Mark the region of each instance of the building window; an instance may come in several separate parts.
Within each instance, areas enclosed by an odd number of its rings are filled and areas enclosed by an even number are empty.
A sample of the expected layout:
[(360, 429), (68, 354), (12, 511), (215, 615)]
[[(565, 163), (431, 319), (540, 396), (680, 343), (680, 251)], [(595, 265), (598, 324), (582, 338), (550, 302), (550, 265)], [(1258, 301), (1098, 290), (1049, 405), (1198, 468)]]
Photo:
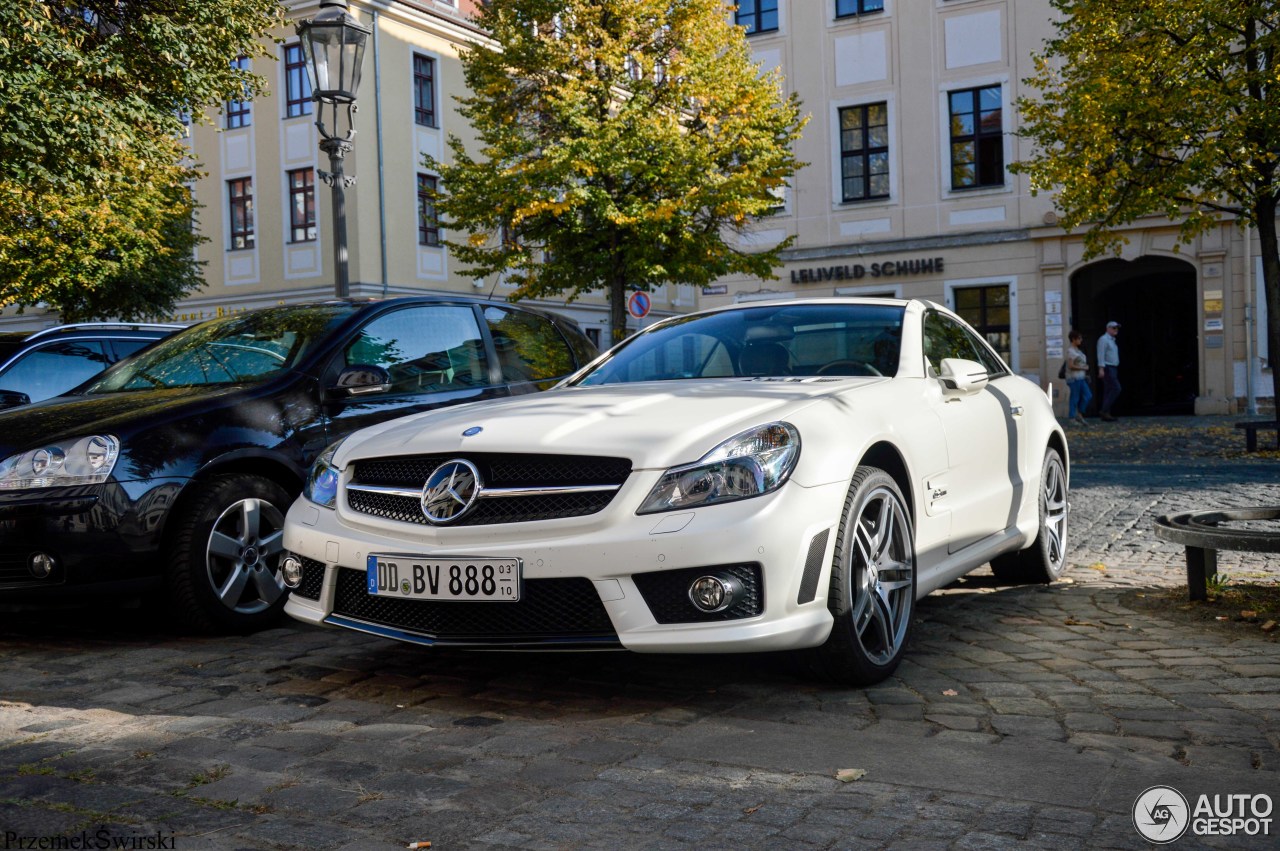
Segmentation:
[(296, 117), (309, 114), (312, 110), (312, 93), (305, 65), (305, 58), (300, 44), (295, 43), (286, 46), (284, 52), (286, 95), (286, 118)]
[(855, 16), (872, 12), (880, 12), (884, 10), (884, 0), (836, 0), (836, 6), (835, 13), (837, 18)]
[(877, 103), (840, 109), (840, 135), (842, 200), (846, 202), (889, 197), (889, 170), (887, 103)]
[(413, 83), (415, 124), (432, 127), (437, 127), (434, 91), (434, 59), (417, 54), (413, 55)]
[(955, 312), (988, 341), (1007, 364), (1012, 363), (1011, 352), (1012, 341), (1011, 327), (1010, 292), (1008, 285), (973, 286), (954, 290)]
[(230, 212), (230, 250), (251, 249), (255, 246), (252, 183), (252, 178), (241, 178), (228, 181), (228, 188)]
[[(231, 100), (226, 102), (225, 112), (226, 116), (226, 129), (233, 129), (246, 127), (251, 124), (250, 102), (246, 100)], [(249, 70), (249, 59), (245, 56), (241, 56), (231, 62), (231, 68), (245, 71)]]
[(290, 215), (290, 243), (315, 241), (316, 237), (316, 218), (315, 209), (314, 170), (309, 168), (287, 171)]
[(952, 188), (957, 189), (1004, 185), (1004, 146), (1002, 120), (1001, 85), (990, 86), (951, 92), (949, 96)]
[(736, 23), (745, 28), (747, 34), (769, 31), (776, 31), (778, 27), (778, 0), (740, 0), (736, 14)]
[(418, 244), (425, 246), (438, 246), (440, 242), (439, 224), (433, 196), (438, 184), (438, 180), (435, 176), (419, 173), (417, 177), (418, 221)]

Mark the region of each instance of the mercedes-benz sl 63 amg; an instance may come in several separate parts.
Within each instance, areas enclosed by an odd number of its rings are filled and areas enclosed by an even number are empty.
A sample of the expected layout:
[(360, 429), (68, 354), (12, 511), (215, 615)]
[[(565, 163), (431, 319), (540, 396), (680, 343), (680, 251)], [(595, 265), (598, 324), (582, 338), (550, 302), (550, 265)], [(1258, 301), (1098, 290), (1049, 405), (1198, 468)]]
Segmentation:
[(296, 588), (285, 610), (297, 619), (424, 644), (473, 648), (621, 648), (643, 652), (708, 653), (801, 650), (825, 676), (855, 684), (873, 683), (892, 673), (908, 643), (917, 599), (989, 561), (1000, 578), (1048, 582), (1058, 577), (1066, 562), (1068, 447), (1043, 390), (1011, 371), (985, 339), (948, 310), (929, 302), (880, 299), (827, 299), (739, 305), (673, 318), (638, 333), (547, 393), (409, 416), (361, 430), (323, 451), (286, 519), (284, 576)]

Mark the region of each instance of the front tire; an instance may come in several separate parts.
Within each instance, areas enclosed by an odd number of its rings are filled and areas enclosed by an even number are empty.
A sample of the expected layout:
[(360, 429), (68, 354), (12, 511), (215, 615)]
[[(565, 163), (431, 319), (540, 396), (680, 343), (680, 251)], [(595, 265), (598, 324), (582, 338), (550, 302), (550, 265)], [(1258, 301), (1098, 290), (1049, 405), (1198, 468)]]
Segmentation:
[(283, 541), (284, 512), (291, 502), (289, 494), (276, 482), (254, 475), (222, 476), (207, 483), (178, 517), (168, 556), (168, 591), (182, 625), (200, 632), (250, 632), (268, 626), (278, 619), (288, 596), (280, 570)]
[(1041, 471), (1038, 502), (1039, 524), (1037, 537), (1030, 547), (1014, 553), (1009, 553), (993, 558), (990, 565), (998, 581), (1010, 584), (1048, 584), (1060, 578), (1065, 569), (1068, 519), (1068, 487), (1065, 466), (1057, 450), (1050, 448), (1046, 452)]
[(852, 479), (836, 541), (827, 603), (835, 622), (826, 643), (810, 651), (817, 670), (831, 680), (857, 686), (871, 685), (888, 678), (898, 666), (908, 642), (914, 610), (916, 586), (916, 565), (913, 529), (905, 501), (896, 482), (886, 472), (874, 467), (861, 467)]

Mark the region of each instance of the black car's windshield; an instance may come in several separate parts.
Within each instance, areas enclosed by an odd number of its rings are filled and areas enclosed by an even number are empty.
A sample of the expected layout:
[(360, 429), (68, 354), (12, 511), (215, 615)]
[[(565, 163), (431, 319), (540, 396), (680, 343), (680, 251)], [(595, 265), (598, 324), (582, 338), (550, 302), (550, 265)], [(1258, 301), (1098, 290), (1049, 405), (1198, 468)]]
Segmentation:
[(893, 304), (796, 303), (781, 305), (769, 305), (679, 318), (629, 340), (615, 350), (609, 358), (574, 383), (585, 385), (722, 377), (843, 376), (892, 376), (897, 373), (904, 307)]
[(355, 308), (346, 304), (303, 306), (282, 306), (210, 321), (172, 336), (104, 373), (99, 379), (82, 388), (81, 392), (95, 394), (156, 388), (207, 386), (257, 382), (289, 370), (331, 329), (350, 316)]

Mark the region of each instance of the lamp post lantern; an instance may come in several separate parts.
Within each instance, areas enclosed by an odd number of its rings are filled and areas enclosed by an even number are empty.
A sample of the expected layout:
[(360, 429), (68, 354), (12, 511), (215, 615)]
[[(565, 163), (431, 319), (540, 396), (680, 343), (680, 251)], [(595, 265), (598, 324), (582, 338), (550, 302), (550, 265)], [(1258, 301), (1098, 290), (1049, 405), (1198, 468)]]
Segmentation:
[[(322, 0), (316, 17), (301, 21), (296, 26), (312, 90), (312, 98), (318, 105), (316, 123), (321, 139), (318, 147), (329, 156), (330, 172), (318, 171), (319, 178), (332, 188), (335, 254), (335, 291), (338, 298), (349, 296), (348, 261), (345, 203), (345, 189), (355, 184), (355, 177), (344, 175), (344, 158), (353, 148), (356, 93), (359, 87), (364, 51), (372, 30), (357, 21), (350, 13), (347, 0)], [(325, 107), (330, 109), (331, 123), (327, 128), (325, 121)], [(345, 111), (345, 133), (339, 125)]]

